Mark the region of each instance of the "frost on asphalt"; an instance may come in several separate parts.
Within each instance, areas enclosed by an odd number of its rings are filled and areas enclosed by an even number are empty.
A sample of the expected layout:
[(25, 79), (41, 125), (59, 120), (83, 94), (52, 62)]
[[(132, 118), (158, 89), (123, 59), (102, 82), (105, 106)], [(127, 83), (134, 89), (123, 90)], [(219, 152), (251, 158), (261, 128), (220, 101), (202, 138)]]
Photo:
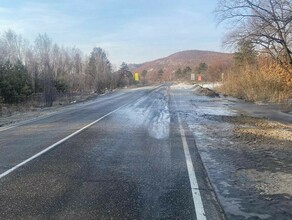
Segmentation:
[[(168, 87), (164, 86), (166, 87), (161, 87), (156, 90), (156, 92), (151, 93), (150, 96), (146, 96), (142, 97), (134, 103), (127, 106), (118, 112), (125, 117), (132, 123), (134, 127), (142, 126), (147, 130), (150, 137), (157, 139), (165, 139), (169, 137), (170, 127), (170, 116), (168, 104), (169, 100)], [(147, 101), (151, 98), (151, 102)]]

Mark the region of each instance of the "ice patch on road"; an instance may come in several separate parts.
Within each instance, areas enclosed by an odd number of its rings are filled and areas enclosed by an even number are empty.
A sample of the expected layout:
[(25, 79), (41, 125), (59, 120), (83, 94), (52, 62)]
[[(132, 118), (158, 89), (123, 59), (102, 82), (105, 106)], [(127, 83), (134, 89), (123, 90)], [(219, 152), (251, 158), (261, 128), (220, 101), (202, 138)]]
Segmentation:
[(124, 108), (119, 111), (119, 114), (123, 116), (123, 117), (126, 121), (131, 123), (133, 127), (138, 127), (143, 125), (147, 119), (147, 118), (151, 111), (151, 109), (143, 104), (147, 102), (147, 97), (142, 97), (139, 99), (134, 103)]
[(168, 106), (166, 105), (164, 109), (157, 114), (159, 115), (154, 116), (154, 118), (149, 122), (148, 127), (148, 132), (151, 137), (158, 139), (164, 139), (168, 137), (169, 135), (170, 130), (169, 126), (170, 122), (170, 116)]
[(129, 105), (119, 111), (119, 115), (123, 115), (122, 116), (126, 123), (131, 123), (131, 126), (136, 128), (141, 127), (145, 128), (148, 133), (150, 137), (157, 139), (164, 139), (169, 137), (170, 129), (170, 115), (168, 106), (169, 96), (169, 92), (168, 87), (161, 87), (154, 92), (146, 96), (142, 97), (132, 104)]
[(158, 96), (155, 100), (152, 105), (153, 107), (152, 109), (154, 110), (152, 115), (149, 119), (147, 124), (148, 130), (149, 135), (154, 138), (157, 139), (164, 139), (169, 137), (170, 129), (170, 115), (168, 106), (169, 98), (169, 88), (167, 87), (166, 89), (162, 90), (159, 91)]

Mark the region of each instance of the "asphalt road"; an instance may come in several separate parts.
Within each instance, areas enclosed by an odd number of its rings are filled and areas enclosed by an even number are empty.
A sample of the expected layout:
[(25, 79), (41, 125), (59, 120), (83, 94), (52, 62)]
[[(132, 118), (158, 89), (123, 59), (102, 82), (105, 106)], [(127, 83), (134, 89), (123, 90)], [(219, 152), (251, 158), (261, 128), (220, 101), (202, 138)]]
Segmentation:
[[(0, 219), (225, 219), (212, 189), (198, 153), (193, 135), (188, 129), (186, 123), (180, 116), (179, 106), (184, 105), (180, 101), (180, 93), (165, 85), (157, 88), (149, 88), (119, 92), (101, 97), (89, 103), (78, 104), (56, 114), (0, 131), (0, 187)], [(53, 148), (39, 155), (32, 157), (50, 146)], [(69, 137), (58, 144), (54, 143)]]

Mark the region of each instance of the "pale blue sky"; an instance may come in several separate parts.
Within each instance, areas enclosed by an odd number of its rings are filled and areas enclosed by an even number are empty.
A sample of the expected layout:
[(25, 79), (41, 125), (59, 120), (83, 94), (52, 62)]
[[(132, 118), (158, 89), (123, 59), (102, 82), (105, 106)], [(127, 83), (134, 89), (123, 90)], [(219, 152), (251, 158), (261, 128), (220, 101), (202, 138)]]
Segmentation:
[(0, 32), (11, 29), (21, 34), (26, 38), (33, 42), (36, 37), (39, 33), (47, 33), (57, 44), (68, 46), (75, 46), (81, 49), (86, 53), (90, 52), (94, 46), (102, 47), (107, 52), (111, 62), (118, 65), (123, 61), (130, 63), (139, 63), (170, 55), (171, 54), (183, 50), (196, 49), (222, 51), (221, 45), (221, 41), (223, 34), (223, 29), (216, 27), (213, 11), (216, 6), (217, 0), (86, 0), (48, 0), (44, 1), (38, 0), (0, 0)]

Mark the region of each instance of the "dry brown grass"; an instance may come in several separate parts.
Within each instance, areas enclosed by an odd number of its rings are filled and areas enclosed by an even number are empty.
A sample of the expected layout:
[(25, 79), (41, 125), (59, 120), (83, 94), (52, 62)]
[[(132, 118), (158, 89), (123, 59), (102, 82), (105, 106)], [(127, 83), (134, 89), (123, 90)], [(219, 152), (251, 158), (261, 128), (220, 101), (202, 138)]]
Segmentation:
[(266, 57), (259, 57), (257, 66), (247, 66), (243, 68), (238, 69), (234, 68), (229, 72), (225, 78), (223, 86), (220, 88), (220, 92), (229, 95), (250, 101), (255, 102), (255, 101), (270, 102), (282, 103), (285, 105), (291, 105), (292, 93), (292, 76), (289, 72), (282, 68), (276, 63), (270, 59)]

